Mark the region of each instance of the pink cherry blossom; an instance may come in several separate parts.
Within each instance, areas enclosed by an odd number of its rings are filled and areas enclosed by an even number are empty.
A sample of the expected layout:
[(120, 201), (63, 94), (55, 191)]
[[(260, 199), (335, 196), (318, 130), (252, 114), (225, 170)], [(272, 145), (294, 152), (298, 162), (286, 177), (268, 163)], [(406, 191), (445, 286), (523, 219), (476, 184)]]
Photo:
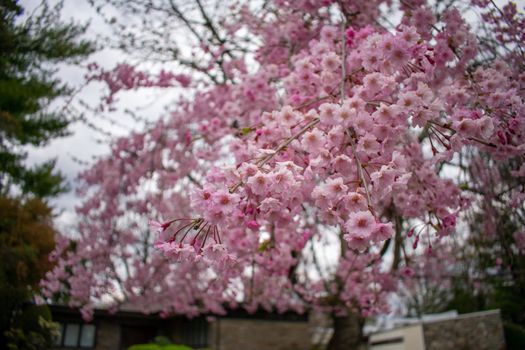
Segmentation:
[[(179, 71), (150, 74), (141, 68), (124, 64), (109, 72), (93, 65), (88, 80), (103, 82), (109, 93), (101, 105), (113, 108), (120, 93), (139, 88), (156, 88), (179, 97), (164, 115), (146, 129), (112, 141), (109, 155), (100, 158), (80, 175), (79, 191), (82, 195), (73, 242), (61, 237), (51, 257), (56, 264), (42, 284), (46, 299), (66, 294), (69, 305), (88, 311), (102, 301), (115, 309), (126, 300), (147, 310), (153, 305), (161, 307), (164, 315), (178, 313), (190, 316), (225, 313), (225, 307), (242, 307), (250, 311), (320, 310), (334, 317), (357, 312), (367, 316), (388, 312), (390, 292), (414, 291), (420, 277), (444, 288), (448, 283), (437, 275), (451, 273), (458, 255), (450, 241), (460, 242), (467, 251), (471, 244), (483, 244), (502, 252), (501, 241), (507, 244), (501, 268), (508, 265), (509, 258), (525, 254), (525, 237), (522, 229), (525, 138), (523, 15), (509, 5), (502, 16), (492, 3), (476, 0), (467, 5), (480, 13), (467, 21), (454, 4), (439, 7), (427, 1), (272, 1), (259, 6), (234, 6), (218, 21), (210, 17), (217, 29), (215, 34), (202, 26), (203, 35), (192, 48), (191, 60), (175, 57)], [(378, 24), (392, 5), (399, 13), (385, 29)], [(317, 271), (320, 256), (330, 256), (325, 270)], [(509, 221), (508, 232), (500, 230), (502, 220)]]

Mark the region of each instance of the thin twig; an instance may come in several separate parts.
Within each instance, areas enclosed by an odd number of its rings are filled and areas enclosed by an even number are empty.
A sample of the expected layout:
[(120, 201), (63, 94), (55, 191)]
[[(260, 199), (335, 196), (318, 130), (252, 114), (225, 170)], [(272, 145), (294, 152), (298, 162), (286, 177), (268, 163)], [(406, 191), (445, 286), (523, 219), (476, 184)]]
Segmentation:
[[(258, 168), (262, 167), (276, 155), (281, 151), (285, 149), (292, 141), (298, 138), (302, 135), (312, 127), (319, 123), (320, 118), (316, 117), (311, 121), (298, 132), (284, 141), (284, 142), (275, 149), (273, 153), (266, 155), (256, 162), (255, 164)], [(242, 181), (237, 182), (229, 191), (233, 193), (242, 185)]]
[(349, 136), (349, 140), (351, 147), (356, 163), (360, 180), (365, 190), (368, 208), (375, 217), (375, 211), (373, 210), (371, 197), (365, 177), (364, 178), (363, 167), (360, 161), (355, 148), (355, 144), (354, 140), (355, 132), (352, 128), (346, 130), (347, 135)]
[(341, 104), (343, 103), (345, 96), (346, 71), (346, 35), (345, 31), (346, 27), (346, 20), (343, 16), (343, 19), (341, 23), (342, 37), (342, 54), (341, 52), (342, 59), (342, 63), (341, 68), (342, 72), (341, 85)]
[(311, 121), (298, 132), (294, 135), (285, 140), (274, 152), (262, 158), (260, 161), (256, 162), (256, 163), (259, 167), (263, 166), (277, 154), (281, 151), (285, 149), (293, 140), (297, 139), (312, 127), (319, 123), (320, 119), (319, 117), (315, 118)]

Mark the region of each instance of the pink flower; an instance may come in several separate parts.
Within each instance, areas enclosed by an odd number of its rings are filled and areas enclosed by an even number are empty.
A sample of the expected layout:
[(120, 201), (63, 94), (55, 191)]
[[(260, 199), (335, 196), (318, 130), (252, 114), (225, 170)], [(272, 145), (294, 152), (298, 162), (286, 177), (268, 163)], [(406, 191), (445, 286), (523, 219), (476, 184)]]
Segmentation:
[(338, 27), (325, 25), (321, 30), (320, 36), (322, 41), (330, 43), (337, 39), (338, 39), (338, 31), (339, 33)]
[(379, 108), (372, 114), (372, 116), (376, 122), (381, 124), (388, 125), (394, 125), (396, 121), (397, 111), (397, 110), (394, 105), (390, 106), (383, 104), (381, 104)]
[(469, 119), (466, 118), (461, 121), (455, 125), (456, 129), (461, 135), (466, 136), (475, 136), (479, 133), (480, 129), (479, 130), (478, 124), (475, 120)]
[(323, 132), (318, 128), (314, 128), (313, 130), (304, 134), (301, 144), (306, 151), (314, 155), (319, 154), (323, 148), (325, 143), (325, 136)]
[(189, 86), (191, 82), (191, 78), (189, 75), (181, 74), (177, 74), (173, 77), (184, 87), (188, 87)]
[(387, 166), (382, 166), (380, 170), (375, 172), (371, 174), (371, 179), (374, 186), (377, 190), (381, 191), (385, 189), (390, 188), (394, 183), (396, 175), (396, 171), (394, 171), (391, 167)]
[(394, 232), (394, 230), (392, 226), (392, 223), (388, 222), (390, 223), (380, 223), (376, 225), (376, 229), (373, 233), (373, 237), (376, 242), (384, 241), (392, 237)]
[(323, 58), (321, 62), (322, 68), (329, 71), (336, 71), (341, 65), (341, 61), (339, 56), (333, 52), (331, 52), (323, 56)]
[(343, 143), (343, 142), (345, 135), (344, 131), (342, 127), (338, 125), (330, 129), (330, 130), (327, 136), (328, 145), (331, 147), (335, 147), (340, 148)]
[(279, 200), (278, 200), (274, 198), (268, 197), (263, 200), (259, 206), (259, 210), (260, 209), (262, 213), (267, 213), (275, 211), (279, 211), (282, 207), (282, 205)]
[(357, 112), (363, 111), (365, 109), (366, 103), (364, 100), (356, 96), (354, 96), (347, 101), (345, 102), (345, 106), (348, 106), (349, 109), (352, 109), (356, 111)]
[(268, 176), (262, 172), (258, 171), (255, 175), (248, 178), (247, 183), (253, 193), (259, 195), (263, 195), (266, 193), (268, 186)]
[(398, 40), (389, 54), (388, 59), (391, 64), (396, 67), (396, 68), (401, 67), (407, 63), (410, 57), (408, 50), (408, 47), (400, 45)]
[(351, 46), (355, 38), (356, 34), (355, 30), (351, 27), (349, 27), (345, 32), (347, 46)]
[(149, 224), (150, 228), (151, 228), (157, 232), (160, 233), (164, 232), (174, 221), (163, 222), (163, 223), (157, 221), (151, 220), (149, 220)]
[(352, 249), (355, 249), (359, 251), (364, 251), (369, 245), (370, 241), (368, 237), (361, 236), (357, 235), (346, 234), (342, 237), (347, 241), (349, 247)]
[(253, 230), (258, 230), (260, 226), (256, 220), (251, 220), (246, 223), (246, 227)]
[(329, 197), (334, 198), (338, 198), (342, 195), (346, 194), (348, 188), (344, 183), (343, 178), (339, 177), (338, 178), (332, 179), (328, 179), (325, 184), (325, 186), (324, 186)]
[(281, 168), (271, 174), (271, 190), (277, 193), (283, 193), (288, 191), (295, 186), (295, 180), (292, 172), (285, 167), (281, 167)]
[(192, 201), (195, 205), (196, 206), (200, 208), (208, 208), (209, 205), (211, 205), (212, 197), (212, 189), (208, 187), (210, 186), (206, 186), (202, 189), (195, 189), (191, 196)]
[(339, 119), (338, 112), (340, 108), (337, 104), (329, 103), (325, 103), (320, 106), (319, 109), (320, 120), (322, 124), (330, 126), (335, 125), (339, 123)]
[(298, 113), (290, 106), (284, 106), (281, 110), (281, 111), (277, 113), (276, 121), (277, 121), (287, 126), (291, 126), (297, 123), (299, 119)]
[(348, 127), (351, 123), (353, 118), (357, 117), (357, 112), (355, 108), (351, 108), (348, 104), (344, 104), (338, 108), (336, 115), (338, 120), (341, 122), (344, 127)]
[(494, 127), (492, 118), (486, 116), (482, 118), (477, 120), (477, 124), (480, 135), (482, 138), (487, 139), (491, 137), (494, 131)]
[(361, 251), (363, 247), (368, 245), (377, 226), (376, 221), (373, 215), (368, 211), (361, 211), (350, 214), (349, 218), (345, 225), (345, 228), (348, 233), (344, 238), (350, 243), (348, 244)]
[(357, 151), (362, 152), (367, 155), (371, 156), (371, 157), (376, 155), (381, 149), (381, 145), (377, 141), (376, 137), (371, 133), (366, 132), (365, 135), (360, 138), (357, 147)]
[(414, 250), (417, 249), (419, 241), (420, 236), (418, 235), (414, 237), (416, 238), (415, 239), (413, 243), (412, 247)]
[(383, 78), (381, 73), (376, 72), (366, 75), (363, 80), (364, 86), (364, 90), (366, 95), (372, 97), (376, 95), (383, 87)]
[(376, 221), (373, 215), (368, 211), (358, 211), (350, 215), (346, 224), (346, 229), (350, 234), (363, 236), (368, 237), (372, 234), (376, 228)]
[(358, 134), (358, 135), (362, 135), (372, 130), (374, 126), (374, 124), (370, 115), (363, 113), (362, 113), (355, 119), (354, 124), (355, 128)]
[(355, 173), (355, 168), (356, 168), (351, 158), (346, 155), (343, 154), (336, 157), (332, 162), (333, 168), (339, 173), (347, 177)]
[(169, 248), (164, 250), (164, 254), (166, 257), (174, 259), (177, 262), (194, 261), (197, 255), (195, 247), (194, 247), (189, 244), (172, 243)]
[(416, 28), (409, 26), (408, 26), (403, 25), (399, 27), (401, 30), (399, 34), (404, 41), (412, 45), (417, 43), (417, 42), (420, 38), (419, 34), (417, 32)]
[(94, 312), (93, 308), (86, 305), (80, 309), (81, 316), (84, 321), (86, 322), (90, 322), (93, 320), (93, 316)]
[(412, 268), (408, 267), (404, 267), (402, 270), (402, 274), (406, 277), (413, 277), (415, 274), (414, 270)]
[(362, 63), (364, 68), (369, 71), (377, 71), (379, 68), (379, 64), (380, 66), (381, 59), (378, 52), (373, 50), (368, 50), (364, 52), (362, 57), (363, 61)]
[(315, 205), (319, 208), (324, 212), (328, 210), (331, 204), (330, 197), (329, 199), (328, 194), (324, 186), (317, 186), (312, 192), (312, 197), (315, 201)]
[(456, 224), (456, 215), (454, 214), (449, 214), (442, 219), (442, 224), (443, 228), (440, 232), (440, 235), (447, 235), (451, 233), (455, 228)]
[(344, 200), (345, 205), (348, 210), (353, 212), (366, 210), (367, 206), (366, 198), (362, 195), (358, 193), (354, 192), (352, 192), (347, 195)]
[(221, 189), (212, 194), (212, 198), (213, 206), (210, 208), (213, 212), (230, 213), (235, 209), (236, 205), (240, 200), (239, 195), (234, 193), (233, 194), (226, 190)]
[(404, 93), (400, 95), (397, 105), (403, 110), (407, 111), (414, 110), (419, 107), (421, 103), (421, 99), (417, 96), (415, 92), (411, 91)]

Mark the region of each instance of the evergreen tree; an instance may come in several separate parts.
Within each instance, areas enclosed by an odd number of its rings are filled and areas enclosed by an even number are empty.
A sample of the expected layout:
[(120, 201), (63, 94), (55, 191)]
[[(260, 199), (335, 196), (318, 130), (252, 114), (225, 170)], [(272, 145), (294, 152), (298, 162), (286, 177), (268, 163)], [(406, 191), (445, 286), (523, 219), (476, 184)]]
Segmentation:
[(70, 63), (84, 57), (94, 50), (91, 42), (78, 39), (85, 32), (86, 27), (71, 23), (60, 23), (60, 14), (61, 4), (51, 8), (47, 3), (43, 2), (36, 11), (24, 21), (20, 21), (24, 10), (16, 0), (0, 0), (0, 180), (0, 193), (7, 194), (15, 185), (24, 194), (30, 193), (40, 197), (54, 196), (64, 190), (63, 178), (61, 174), (55, 171), (53, 159), (33, 168), (23, 163), (25, 158), (24, 145), (42, 146), (54, 138), (66, 135), (68, 126), (72, 119), (60, 112), (51, 112), (49, 108), (50, 103), (57, 98), (72, 93), (70, 89), (55, 76), (57, 63)]
[(56, 77), (57, 63), (74, 63), (90, 54), (95, 49), (91, 42), (80, 39), (87, 27), (60, 21), (61, 3), (51, 8), (44, 0), (31, 15), (24, 16), (24, 10), (17, 0), (0, 0), (0, 214), (0, 258), (2, 262), (0, 269), (0, 349), (45, 349), (51, 346), (53, 328), (47, 307), (34, 306), (32, 300), (40, 280), (51, 266), (48, 259), (49, 252), (53, 249), (55, 232), (52, 223), (52, 210), (46, 202), (46, 198), (53, 197), (65, 190), (63, 175), (55, 170), (55, 160), (50, 160), (39, 165), (30, 167), (25, 162), (28, 146), (41, 147), (54, 138), (66, 135), (72, 119), (64, 113), (51, 111), (50, 104), (58, 98), (71, 94), (71, 89)]

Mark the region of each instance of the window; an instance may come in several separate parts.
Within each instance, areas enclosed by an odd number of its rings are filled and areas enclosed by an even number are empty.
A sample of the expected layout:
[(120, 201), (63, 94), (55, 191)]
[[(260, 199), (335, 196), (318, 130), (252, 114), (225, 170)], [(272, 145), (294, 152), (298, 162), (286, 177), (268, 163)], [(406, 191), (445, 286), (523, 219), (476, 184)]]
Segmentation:
[(65, 333), (63, 337), (64, 339), (64, 346), (67, 347), (76, 347), (78, 343), (78, 338), (80, 331), (80, 325), (76, 324), (66, 324), (65, 331)]
[(73, 348), (92, 348), (95, 346), (96, 330), (96, 326), (92, 324), (64, 323), (60, 323), (60, 333), (59, 337), (55, 340), (54, 345), (58, 347)]
[(89, 348), (94, 347), (95, 335), (95, 330), (96, 330), (95, 326), (90, 324), (87, 324), (82, 326), (82, 332), (80, 338), (80, 344), (79, 344), (81, 348)]
[(195, 348), (204, 348), (208, 347), (208, 323), (205, 317), (199, 317), (191, 319), (188, 319), (184, 317), (176, 317), (171, 322), (171, 334), (172, 340), (176, 343), (180, 343)]
[(199, 348), (208, 346), (208, 323), (206, 319), (202, 317), (189, 320), (183, 324), (182, 330), (183, 340), (182, 338), (183, 344), (193, 347)]

